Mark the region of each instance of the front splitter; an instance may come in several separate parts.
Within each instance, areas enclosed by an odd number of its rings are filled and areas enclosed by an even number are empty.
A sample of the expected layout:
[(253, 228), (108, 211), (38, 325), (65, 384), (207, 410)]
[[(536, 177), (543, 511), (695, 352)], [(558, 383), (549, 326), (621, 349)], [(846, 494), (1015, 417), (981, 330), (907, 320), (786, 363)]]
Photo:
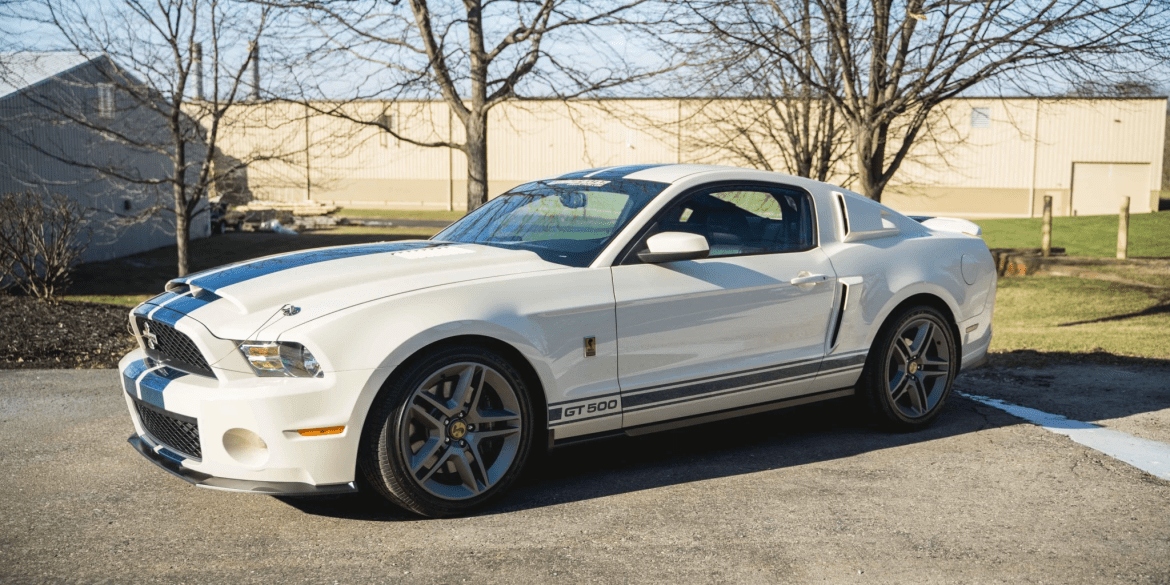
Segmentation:
[(157, 452), (140, 435), (134, 434), (127, 439), (131, 446), (148, 460), (169, 473), (198, 487), (228, 491), (276, 496), (304, 496), (327, 495), (350, 493), (358, 491), (355, 482), (325, 485), (316, 485), (297, 482), (271, 482), (223, 478), (213, 476), (186, 468), (176, 461)]

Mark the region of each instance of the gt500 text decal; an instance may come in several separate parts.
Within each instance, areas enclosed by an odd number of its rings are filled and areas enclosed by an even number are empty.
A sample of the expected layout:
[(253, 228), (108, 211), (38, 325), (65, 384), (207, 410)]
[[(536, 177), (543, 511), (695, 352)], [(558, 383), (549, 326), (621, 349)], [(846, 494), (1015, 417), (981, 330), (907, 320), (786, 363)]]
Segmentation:
[(550, 405), (549, 412), (549, 427), (601, 418), (620, 414), (621, 410), (620, 397), (616, 393), (607, 395), (557, 403)]

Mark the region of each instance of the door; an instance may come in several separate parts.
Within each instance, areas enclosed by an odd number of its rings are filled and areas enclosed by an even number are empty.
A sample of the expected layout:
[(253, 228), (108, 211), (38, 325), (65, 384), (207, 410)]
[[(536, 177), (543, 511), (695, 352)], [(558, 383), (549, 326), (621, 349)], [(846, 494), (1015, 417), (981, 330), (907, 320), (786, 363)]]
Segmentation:
[(707, 259), (654, 264), (641, 263), (634, 252), (612, 270), (616, 302), (620, 382), (625, 428), (793, 397), (807, 392), (822, 359), (836, 278), (826, 255), (816, 246), (811, 196), (801, 190), (759, 185), (733, 185), (694, 192), (664, 212), (640, 241), (659, 232), (678, 231), (704, 235), (712, 250)]
[(1138, 164), (1116, 163), (1074, 163), (1071, 203), (1074, 215), (1118, 215), (1122, 196), (1130, 196), (1130, 213), (1146, 213), (1151, 211), (1150, 178), (1150, 165), (1146, 163)]

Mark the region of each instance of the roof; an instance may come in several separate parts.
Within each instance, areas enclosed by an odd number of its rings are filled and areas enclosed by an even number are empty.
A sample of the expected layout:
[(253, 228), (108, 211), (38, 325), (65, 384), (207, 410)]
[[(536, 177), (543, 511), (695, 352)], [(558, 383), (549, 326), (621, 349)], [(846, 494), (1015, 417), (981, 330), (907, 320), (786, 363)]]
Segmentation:
[(91, 59), (79, 54), (70, 52), (19, 52), (0, 54), (0, 100), (16, 92), (62, 74), (92, 61)]

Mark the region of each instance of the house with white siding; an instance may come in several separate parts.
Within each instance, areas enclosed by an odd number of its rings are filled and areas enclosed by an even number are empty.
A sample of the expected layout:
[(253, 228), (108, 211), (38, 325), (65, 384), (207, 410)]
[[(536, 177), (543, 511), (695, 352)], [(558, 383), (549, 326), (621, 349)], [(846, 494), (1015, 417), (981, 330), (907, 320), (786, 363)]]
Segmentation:
[[(97, 261), (115, 258), (176, 243), (171, 186), (164, 181), (172, 172), (172, 164), (163, 147), (168, 134), (159, 115), (137, 104), (111, 81), (117, 71), (120, 79), (132, 79), (106, 56), (90, 57), (65, 52), (0, 54), (0, 192), (60, 193), (68, 196), (88, 210), (88, 226), (93, 234), (82, 261)], [(211, 232), (207, 213), (200, 213), (191, 227), (191, 238), (207, 237)]]

